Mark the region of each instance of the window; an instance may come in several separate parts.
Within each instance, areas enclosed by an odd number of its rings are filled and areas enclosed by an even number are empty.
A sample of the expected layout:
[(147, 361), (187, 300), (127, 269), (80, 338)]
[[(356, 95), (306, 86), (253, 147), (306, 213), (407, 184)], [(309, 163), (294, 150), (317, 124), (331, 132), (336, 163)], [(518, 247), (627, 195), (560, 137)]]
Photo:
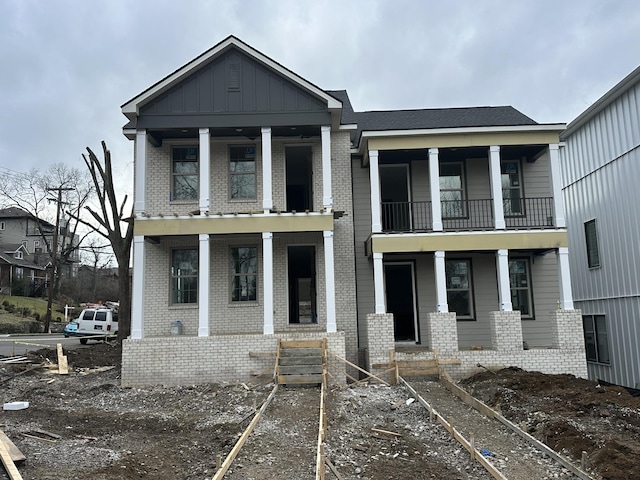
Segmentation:
[(198, 174), (199, 170), (198, 161), (198, 149), (195, 147), (174, 147), (172, 151), (172, 200), (180, 201), (187, 200), (194, 200), (198, 199)]
[(34, 251), (40, 247), (40, 242), (39, 240), (35, 240), (33, 241)]
[(176, 249), (172, 251), (171, 277), (172, 285), (172, 296), (171, 300), (173, 304), (182, 304), (197, 303), (198, 269), (198, 249)]
[(447, 294), (447, 299), (449, 311), (457, 313), (457, 318), (469, 319), (473, 319), (473, 304), (471, 284), (471, 266), (469, 260), (446, 260), (445, 265), (445, 270)]
[(21, 251), (16, 251), (14, 255), (14, 258), (19, 259), (23, 259), (23, 252)]
[(233, 247), (231, 250), (231, 302), (252, 302), (257, 301), (257, 247)]
[(510, 279), (511, 299), (513, 310), (519, 310), (522, 317), (533, 318), (532, 309), (529, 259), (513, 259), (509, 261), (509, 273)]
[(585, 345), (587, 360), (591, 362), (596, 362), (606, 364), (610, 364), (607, 327), (605, 319), (605, 315), (583, 315), (583, 324), (585, 340)]
[(600, 267), (600, 263), (599, 254), (597, 232), (596, 220), (594, 219), (589, 221), (584, 224), (586, 245), (588, 265), (589, 268), (593, 268)]
[(0, 223), (0, 230), (5, 230), (5, 223), (6, 222), (2, 221)]
[(442, 163), (439, 167), (439, 175), (440, 197), (442, 208), (442, 218), (449, 218), (464, 217), (466, 214), (463, 169), (462, 163)]
[(23, 270), (24, 269), (20, 267), (16, 267), (15, 270), (15, 272), (16, 278), (20, 280), (23, 279), (24, 274)]
[(252, 199), (256, 198), (256, 176), (255, 153), (255, 146), (234, 146), (230, 147), (230, 199)]
[(522, 184), (520, 176), (520, 165), (518, 161), (503, 161), (501, 164), (501, 179), (503, 200), (504, 216), (523, 215), (522, 188)]

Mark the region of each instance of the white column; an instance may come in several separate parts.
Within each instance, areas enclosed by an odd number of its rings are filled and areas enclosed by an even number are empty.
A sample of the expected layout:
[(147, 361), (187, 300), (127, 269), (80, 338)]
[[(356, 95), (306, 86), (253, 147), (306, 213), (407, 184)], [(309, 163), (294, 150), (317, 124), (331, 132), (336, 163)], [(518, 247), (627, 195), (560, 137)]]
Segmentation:
[(559, 228), (565, 228), (566, 226), (565, 214), (563, 200), (562, 186), (559, 156), (559, 144), (549, 144), (550, 173), (552, 184), (553, 198), (555, 217), (555, 226)]
[(198, 305), (199, 313), (198, 336), (203, 337), (209, 336), (209, 314), (210, 292), (210, 234), (199, 234), (199, 255), (198, 278)]
[(337, 331), (336, 312), (335, 289), (334, 255), (334, 250), (333, 231), (323, 231), (324, 241), (325, 275), (326, 309), (327, 324), (326, 328), (328, 333), (332, 333)]
[(210, 133), (209, 128), (199, 128), (199, 203), (200, 213), (203, 214), (210, 210)]
[(262, 149), (262, 170), (263, 192), (263, 205), (264, 213), (268, 213), (273, 208), (272, 187), (272, 157), (271, 134), (271, 127), (261, 127)]
[(370, 150), (369, 153), (370, 188), (371, 198), (372, 233), (379, 233), (382, 231), (381, 216), (381, 197), (379, 173), (378, 154), (378, 150)]
[(274, 313), (273, 266), (273, 232), (262, 232), (263, 246), (263, 292), (264, 314), (263, 333), (266, 335), (274, 334)]
[(147, 141), (146, 130), (136, 130), (135, 153), (135, 162), (134, 166), (135, 170), (134, 199), (134, 213), (141, 213), (146, 211), (146, 161)]
[(513, 308), (511, 300), (511, 294), (510, 281), (508, 257), (508, 249), (498, 249), (496, 256), (496, 265), (498, 285), (498, 292), (500, 308), (500, 311), (512, 311)]
[(432, 220), (432, 231), (442, 231), (443, 229), (440, 194), (439, 177), (439, 150), (436, 148), (429, 148), (429, 175), (431, 198)]
[(434, 263), (436, 290), (437, 313), (444, 313), (448, 312), (448, 303), (446, 285), (445, 256), (445, 251), (434, 251)]
[(321, 126), (321, 137), (322, 159), (323, 187), (323, 207), (327, 210), (331, 210), (333, 207), (332, 184), (331, 155), (331, 137), (330, 139), (331, 130), (331, 126)]
[(493, 202), (493, 210), (495, 225), (495, 229), (505, 229), (504, 211), (502, 187), (500, 152), (500, 146), (490, 146), (489, 151), (490, 162), (489, 163), (491, 191)]
[(144, 315), (144, 301), (145, 293), (144, 289), (145, 281), (144, 275), (145, 271), (145, 263), (144, 259), (145, 253), (145, 245), (144, 236), (134, 236), (133, 241), (133, 265), (131, 317), (131, 339), (143, 339)]
[(386, 303), (384, 281), (383, 254), (381, 253), (373, 253), (374, 284), (374, 290), (375, 312), (377, 314), (386, 314)]
[(558, 258), (559, 277), (560, 295), (560, 308), (563, 310), (573, 310), (574, 306), (572, 296), (572, 289), (571, 284), (568, 251), (568, 247), (559, 247), (557, 252)]

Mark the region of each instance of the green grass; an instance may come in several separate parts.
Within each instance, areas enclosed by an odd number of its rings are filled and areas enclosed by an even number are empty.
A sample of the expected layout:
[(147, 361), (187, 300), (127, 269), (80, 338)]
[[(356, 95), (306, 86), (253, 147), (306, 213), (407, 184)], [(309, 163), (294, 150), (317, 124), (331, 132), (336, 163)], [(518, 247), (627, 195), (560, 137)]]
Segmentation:
[[(45, 317), (47, 309), (47, 299), (43, 298), (35, 298), (18, 296), (0, 295), (0, 304), (6, 301), (15, 306), (16, 310), (13, 314), (20, 317), (20, 310), (26, 307), (30, 309), (32, 314), (28, 315), (33, 318), (34, 313), (39, 313), (41, 318)], [(52, 319), (54, 322), (57, 317), (61, 317), (64, 321), (64, 313), (61, 313), (57, 310), (65, 308), (54, 302), (52, 305)]]

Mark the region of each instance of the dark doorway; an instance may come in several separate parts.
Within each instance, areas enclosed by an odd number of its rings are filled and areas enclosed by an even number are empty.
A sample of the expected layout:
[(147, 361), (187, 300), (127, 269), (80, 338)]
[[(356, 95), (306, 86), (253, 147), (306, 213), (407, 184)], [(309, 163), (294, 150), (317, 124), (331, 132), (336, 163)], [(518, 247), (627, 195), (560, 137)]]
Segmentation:
[(386, 291), (386, 296), (387, 312), (394, 314), (394, 332), (396, 341), (412, 341), (417, 342), (416, 327), (416, 318), (414, 288), (413, 267), (412, 263), (396, 263), (391, 264), (385, 264), (384, 268)]
[(306, 210), (312, 211), (313, 210), (312, 150), (311, 146), (288, 146), (285, 151), (286, 161), (286, 210), (302, 212)]
[(408, 166), (404, 164), (397, 165), (384, 165), (380, 166), (380, 182), (382, 205), (382, 215), (383, 229), (386, 231), (407, 231), (411, 229), (410, 195), (408, 181)]
[(289, 302), (289, 323), (317, 323), (316, 288), (315, 246), (288, 246), (288, 280)]

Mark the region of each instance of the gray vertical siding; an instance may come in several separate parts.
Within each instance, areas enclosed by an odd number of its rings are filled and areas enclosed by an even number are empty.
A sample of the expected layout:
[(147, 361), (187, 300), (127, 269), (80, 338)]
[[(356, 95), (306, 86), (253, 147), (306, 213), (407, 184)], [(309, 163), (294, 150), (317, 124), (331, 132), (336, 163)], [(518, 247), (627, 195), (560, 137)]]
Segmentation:
[[(637, 209), (640, 204), (640, 102), (640, 84), (636, 84), (566, 139), (565, 147), (561, 149), (561, 155), (565, 204), (567, 212), (573, 293), (575, 304), (585, 314), (605, 314), (608, 329), (611, 364), (607, 366), (592, 363), (588, 365), (590, 378), (599, 378), (610, 382), (638, 388), (640, 383), (640, 233), (640, 216)], [(601, 267), (588, 269), (584, 231), (584, 222), (596, 219)]]

